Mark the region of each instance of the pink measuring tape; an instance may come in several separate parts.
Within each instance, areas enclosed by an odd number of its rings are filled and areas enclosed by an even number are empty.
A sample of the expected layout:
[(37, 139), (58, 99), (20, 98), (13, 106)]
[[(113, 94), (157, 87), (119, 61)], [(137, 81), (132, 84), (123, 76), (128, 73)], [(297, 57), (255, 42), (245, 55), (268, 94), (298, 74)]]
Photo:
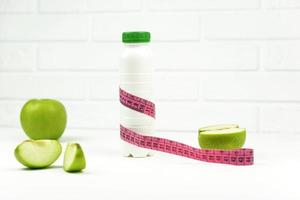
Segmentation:
[[(201, 149), (197, 148), (178, 142), (162, 138), (152, 136), (148, 136), (142, 135), (127, 128), (121, 125), (120, 126), (120, 137), (125, 141), (136, 146), (163, 152), (198, 160), (207, 162), (216, 163), (228, 164), (233, 165), (253, 165), (254, 159), (253, 153), (253, 149), (246, 148), (231, 150), (221, 150)], [(129, 93), (125, 91), (120, 88), (119, 90), (120, 102), (125, 106), (136, 111), (140, 112), (155, 118), (155, 104), (152, 102)]]

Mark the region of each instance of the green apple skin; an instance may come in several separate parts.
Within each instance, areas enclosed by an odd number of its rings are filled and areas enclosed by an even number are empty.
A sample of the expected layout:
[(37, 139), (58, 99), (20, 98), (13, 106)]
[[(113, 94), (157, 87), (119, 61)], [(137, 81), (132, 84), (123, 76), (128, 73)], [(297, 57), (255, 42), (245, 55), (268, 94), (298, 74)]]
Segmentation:
[(24, 141), (16, 147), (14, 153), (15, 157), (20, 163), (29, 168), (34, 169), (46, 168), (47, 167), (54, 163), (59, 157), (62, 151), (62, 148), (60, 143), (56, 140), (28, 140)]
[(25, 103), (21, 111), (20, 118), (21, 124), (24, 131), (28, 137), (34, 140), (45, 139), (51, 139), (55, 140), (61, 137), (66, 127), (67, 119), (67, 114), (64, 105), (58, 101), (53, 99), (32, 99)]
[(85, 158), (84, 153), (79, 143), (69, 143), (66, 148), (64, 156), (64, 170), (67, 172), (79, 172), (86, 168), (86, 162)]

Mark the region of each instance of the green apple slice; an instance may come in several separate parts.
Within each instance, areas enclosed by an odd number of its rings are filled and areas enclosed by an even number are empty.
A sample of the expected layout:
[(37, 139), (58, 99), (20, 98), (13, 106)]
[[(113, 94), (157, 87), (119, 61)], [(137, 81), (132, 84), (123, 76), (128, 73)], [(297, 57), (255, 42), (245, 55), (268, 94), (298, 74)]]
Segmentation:
[(55, 162), (57, 160), (61, 153), (62, 149), (61, 144), (56, 140), (26, 140), (17, 146), (14, 152), (16, 158), (20, 163), (29, 168), (44, 168), (49, 166)]
[(222, 125), (224, 129), (220, 129), (221, 126), (216, 126), (217, 130), (212, 130), (213, 129), (209, 128), (210, 130), (204, 131), (200, 131), (200, 129), (199, 128), (198, 138), (199, 144), (201, 148), (206, 149), (220, 149), (227, 150), (240, 148), (244, 145), (246, 137), (246, 129), (233, 127), (230, 125)]
[(82, 170), (86, 167), (86, 163), (84, 153), (81, 147), (78, 143), (69, 143), (67, 146), (64, 156), (64, 170), (67, 172), (78, 172)]

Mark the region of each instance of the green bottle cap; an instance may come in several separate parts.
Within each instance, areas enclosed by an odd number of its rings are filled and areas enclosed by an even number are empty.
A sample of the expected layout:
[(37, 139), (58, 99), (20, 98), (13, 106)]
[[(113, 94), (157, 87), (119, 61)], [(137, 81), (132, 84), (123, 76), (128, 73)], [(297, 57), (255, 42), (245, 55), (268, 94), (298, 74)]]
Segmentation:
[(125, 43), (143, 43), (150, 42), (150, 32), (123, 32), (122, 37), (122, 42)]

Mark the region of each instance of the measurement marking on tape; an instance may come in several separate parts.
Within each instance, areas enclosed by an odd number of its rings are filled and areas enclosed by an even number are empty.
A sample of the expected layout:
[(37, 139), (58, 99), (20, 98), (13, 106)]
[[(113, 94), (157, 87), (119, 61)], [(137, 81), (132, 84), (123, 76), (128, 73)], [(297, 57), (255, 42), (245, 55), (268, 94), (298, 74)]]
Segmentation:
[[(121, 125), (120, 126), (120, 135), (121, 139), (129, 143), (140, 147), (163, 152), (185, 157), (202, 161), (214, 163), (218, 163), (236, 165), (253, 165), (254, 159), (253, 149), (245, 148), (238, 149), (232, 150), (221, 150), (201, 149), (197, 148), (178, 142), (171, 140), (166, 139), (152, 136), (148, 136), (142, 135)], [(129, 108), (145, 114), (155, 118), (155, 104), (145, 99), (136, 96), (129, 93), (125, 91), (120, 88), (120, 102), (125, 106)]]
[(155, 104), (150, 101), (147, 100), (136, 96), (131, 94), (120, 88), (119, 90), (120, 96), (120, 103), (127, 107), (155, 118)]

